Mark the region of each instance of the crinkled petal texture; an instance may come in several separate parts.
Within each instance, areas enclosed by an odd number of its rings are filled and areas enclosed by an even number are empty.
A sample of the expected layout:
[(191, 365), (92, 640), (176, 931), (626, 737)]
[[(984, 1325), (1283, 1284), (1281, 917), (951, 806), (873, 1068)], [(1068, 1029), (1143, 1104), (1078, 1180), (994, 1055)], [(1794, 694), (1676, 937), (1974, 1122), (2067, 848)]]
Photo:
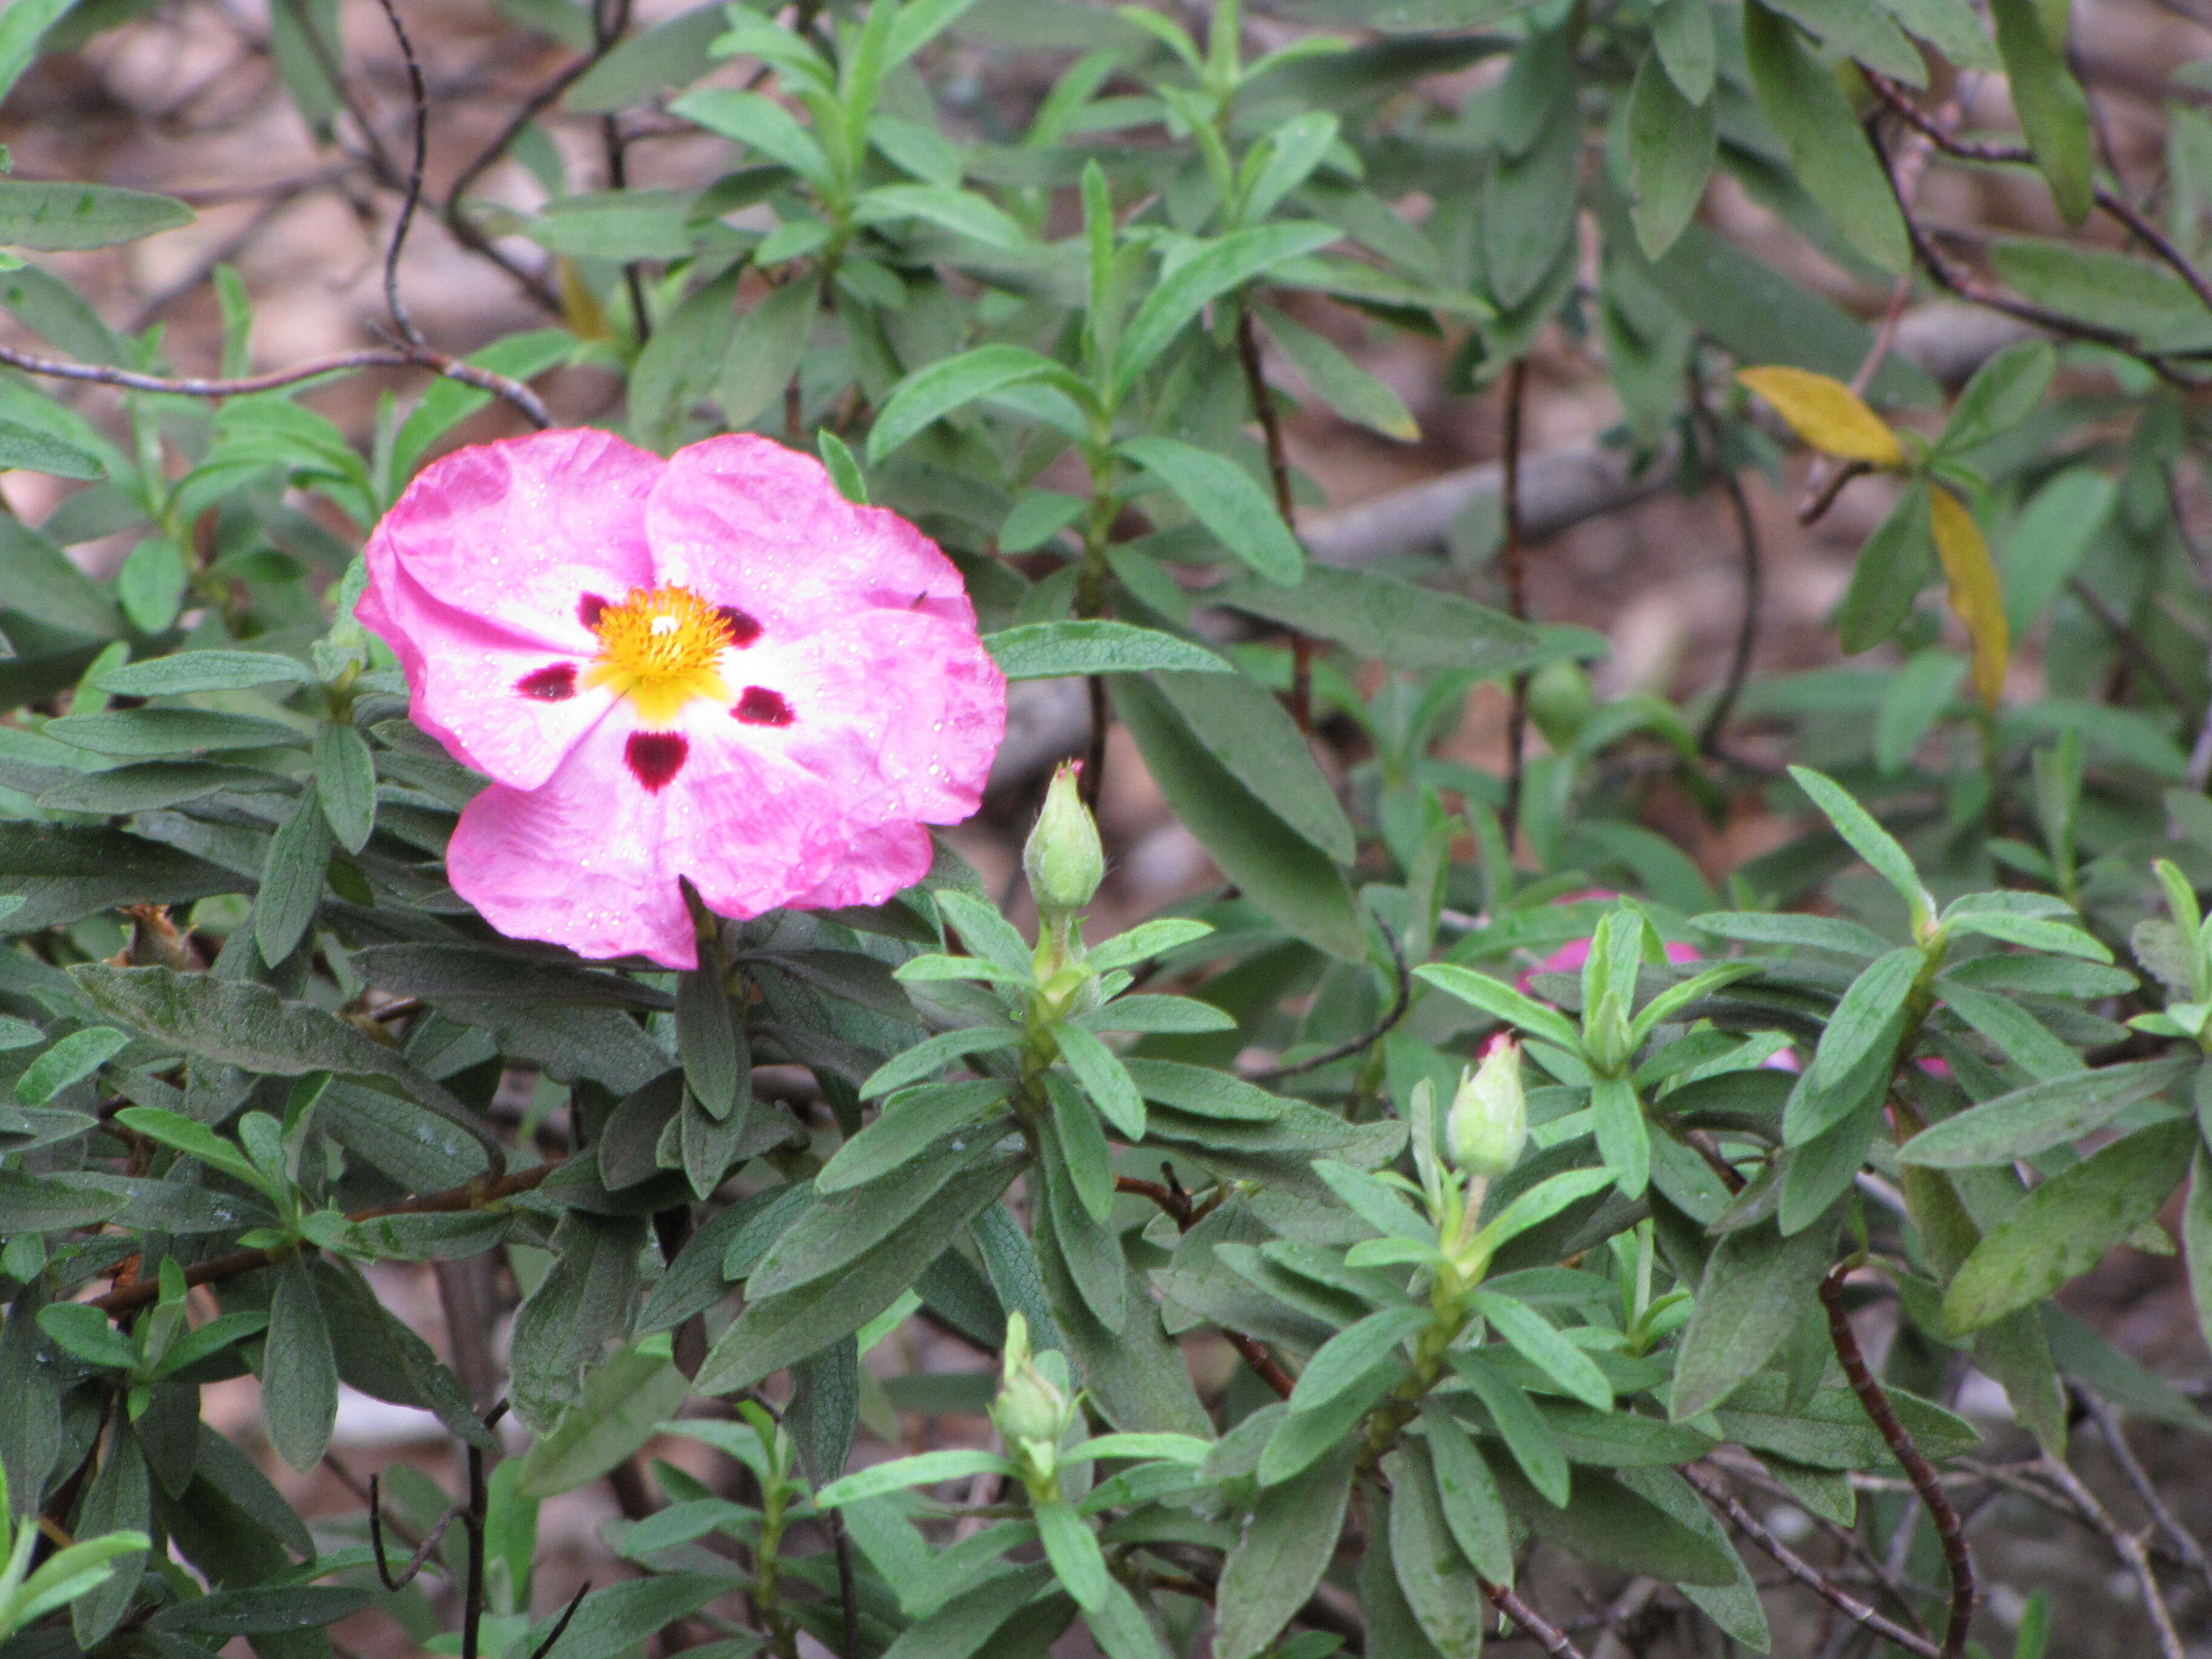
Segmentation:
[[(710, 910), (739, 918), (778, 907), (878, 903), (927, 872), (933, 852), (925, 824), (957, 823), (975, 811), (1005, 726), (1005, 681), (978, 639), (972, 610), (956, 568), (917, 529), (889, 512), (847, 502), (817, 461), (750, 434), (708, 440), (665, 461), (598, 431), (557, 431), (462, 451), (425, 469), (372, 537), (361, 617), (402, 659), (419, 724), (495, 782), (465, 809), (447, 854), (453, 886), (502, 933), (561, 943), (592, 957), (640, 954), (668, 967), (695, 963), (694, 929), (678, 882), (688, 880)], [(728, 697), (694, 695), (672, 714), (646, 719), (622, 678), (602, 672), (601, 613), (636, 593), (678, 587), (720, 612), (728, 633), (710, 665)]]

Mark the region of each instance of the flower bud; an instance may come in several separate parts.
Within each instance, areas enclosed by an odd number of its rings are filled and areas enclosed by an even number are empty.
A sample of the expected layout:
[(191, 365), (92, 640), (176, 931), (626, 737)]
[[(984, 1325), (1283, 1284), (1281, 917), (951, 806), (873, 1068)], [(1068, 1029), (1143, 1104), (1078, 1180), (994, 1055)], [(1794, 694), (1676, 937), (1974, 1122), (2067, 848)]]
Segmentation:
[(1001, 1387), (989, 1410), (993, 1420), (1016, 1455), (1030, 1454), (1024, 1462), (1043, 1461), (1048, 1467), (1070, 1419), (1072, 1403), (1066, 1393), (1040, 1370), (1030, 1355), (1025, 1318), (1018, 1312), (1009, 1315), (1004, 1348)]
[(1465, 1071), (1445, 1121), (1447, 1148), (1454, 1164), (1465, 1173), (1487, 1178), (1504, 1174), (1518, 1162), (1528, 1136), (1525, 1100), (1521, 1074), (1519, 1043), (1510, 1037), (1501, 1037), (1490, 1045), (1477, 1067)]
[(1553, 751), (1564, 752), (1570, 747), (1594, 708), (1592, 685), (1585, 671), (1575, 662), (1562, 660), (1547, 665), (1530, 678), (1527, 696), (1528, 713)]
[(1078, 784), (1080, 763), (1066, 762), (1055, 771), (1037, 822), (1024, 849), (1024, 873), (1041, 915), (1050, 917), (1078, 911), (1091, 902), (1104, 875), (1103, 852), (1096, 823), (1081, 798)]

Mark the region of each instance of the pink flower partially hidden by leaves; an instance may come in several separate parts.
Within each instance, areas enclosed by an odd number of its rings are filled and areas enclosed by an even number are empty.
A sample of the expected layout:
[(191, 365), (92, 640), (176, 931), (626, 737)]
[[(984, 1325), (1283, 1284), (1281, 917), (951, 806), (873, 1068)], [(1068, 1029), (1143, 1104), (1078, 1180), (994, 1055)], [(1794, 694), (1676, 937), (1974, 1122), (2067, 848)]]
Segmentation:
[[(1526, 994), (1529, 991), (1532, 979), (1538, 974), (1578, 973), (1587, 962), (1592, 947), (1592, 939), (1588, 936), (1568, 942), (1520, 974), (1516, 979), (1516, 988)], [(1581, 902), (1617, 899), (1621, 896), (1609, 890), (1590, 889), (1564, 894), (1552, 902), (1561, 906)], [(1685, 943), (1669, 942), (1663, 946), (1668, 961), (1679, 966), (1702, 959), (1695, 948)]]
[(957, 823), (975, 811), (1005, 726), (1005, 681), (981, 641), (959, 573), (932, 542), (893, 513), (848, 502), (815, 459), (750, 434), (713, 438), (664, 459), (596, 429), (559, 430), (461, 450), (424, 469), (374, 532), (365, 552), (370, 579), (357, 614), (402, 659), (417, 723), (493, 783), (465, 809), (447, 853), (451, 885), (502, 933), (560, 943), (592, 958), (640, 954), (669, 968), (696, 964), (695, 932), (678, 882), (686, 878), (713, 912), (741, 919), (775, 908), (878, 903), (926, 873), (933, 853), (925, 824)]

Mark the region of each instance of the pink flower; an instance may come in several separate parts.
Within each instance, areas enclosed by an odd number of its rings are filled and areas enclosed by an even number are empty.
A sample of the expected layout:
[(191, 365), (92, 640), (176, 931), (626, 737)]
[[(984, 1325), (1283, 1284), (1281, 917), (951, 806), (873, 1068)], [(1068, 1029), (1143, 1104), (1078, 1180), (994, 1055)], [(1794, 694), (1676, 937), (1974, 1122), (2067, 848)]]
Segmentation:
[(377, 528), (365, 552), (370, 579), (357, 615), (399, 655), (413, 697), (413, 720), (493, 783), (465, 809), (447, 852), (452, 886), (503, 933), (561, 943), (589, 957), (641, 954), (667, 968), (696, 964), (694, 929), (678, 884), (687, 878), (710, 910), (740, 919), (775, 908), (877, 903), (923, 876), (933, 857), (926, 824), (956, 823), (975, 811), (1005, 725), (1005, 681), (981, 642), (959, 574), (933, 543), (891, 512), (848, 503), (815, 459), (750, 434), (710, 439), (664, 460), (596, 429), (556, 430), (459, 451), (424, 469)]

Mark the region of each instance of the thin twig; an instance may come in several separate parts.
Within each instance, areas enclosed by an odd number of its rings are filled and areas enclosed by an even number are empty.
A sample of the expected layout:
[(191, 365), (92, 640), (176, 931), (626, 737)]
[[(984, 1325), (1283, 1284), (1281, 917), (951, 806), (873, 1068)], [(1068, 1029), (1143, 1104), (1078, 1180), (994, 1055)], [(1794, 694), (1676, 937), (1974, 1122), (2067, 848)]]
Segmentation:
[[(1267, 382), (1253, 315), (1249, 305), (1239, 300), (1235, 337), (1249, 398), (1263, 434), (1273, 495), (1278, 512), (1295, 538), (1297, 533), (1295, 508), (1285, 443), (1273, 392)], [(1312, 735), (1312, 641), (1302, 630), (1291, 630), (1292, 672), (1290, 710), (1302, 734)]]
[[(1878, 95), (1911, 126), (1949, 158), (1991, 165), (2033, 165), (2033, 155), (2024, 147), (1963, 142), (1917, 107), (1902, 88), (1875, 70), (1864, 71)], [(2208, 309), (2212, 309), (2212, 282), (2174, 243), (2123, 195), (2101, 185), (2094, 186), (2095, 206), (2124, 227), (2154, 255), (2178, 274)]]
[(1529, 1607), (1510, 1587), (1477, 1578), (1483, 1594), (1491, 1603), (1553, 1659), (1584, 1659), (1583, 1655), (1566, 1633)]
[(390, 1570), (383, 1539), (384, 1520), (381, 1510), (380, 1477), (372, 1474), (368, 1482), (368, 1514), (372, 1550), (378, 1577), (387, 1590), (396, 1592), (412, 1582), (419, 1574), (454, 1519), (462, 1517), (466, 1505), (459, 1503), (449, 1507), (418, 1542), (410, 1559), (396, 1575)]
[(423, 348), (426, 340), (403, 302), (398, 273), (399, 259), (421, 200), (427, 160), (428, 97), (419, 60), (398, 13), (396, 0), (379, 0), (402, 57), (409, 85), (411, 117), (411, 148), (409, 169), (404, 181), (402, 205), (385, 249), (383, 279), (387, 311), (398, 332), (411, 347)]
[(2142, 1601), (2157, 1633), (2162, 1659), (2187, 1659), (2186, 1652), (2173, 1626), (2160, 1588), (2140, 1539), (2119, 1526), (2063, 1461), (2046, 1452), (2039, 1471), (2069, 1496), (2079, 1510), (2118, 1557), (2139, 1586)]
[(1826, 477), (1816, 489), (1810, 489), (1796, 511), (1799, 525), (1809, 527), (1826, 515), (1846, 485), (1858, 477), (1867, 475), (1872, 470), (1869, 464), (1862, 460), (1845, 461)]
[[(1504, 404), (1501, 483), (1501, 502), (1504, 541), (1501, 554), (1508, 611), (1517, 622), (1528, 619), (1521, 497), (1522, 410), (1527, 377), (1527, 358), (1516, 358), (1508, 369), (1504, 392)], [(1516, 833), (1524, 773), (1529, 674), (1525, 670), (1512, 677), (1507, 724), (1507, 771), (1501, 821), (1509, 846)]]
[(544, 1659), (566, 1631), (592, 1587), (592, 1581), (587, 1579), (580, 1585), (545, 1639), (530, 1654), (530, 1659)]
[[(1214, 1207), (1212, 1201), (1198, 1206), (1176, 1178), (1171, 1164), (1163, 1161), (1164, 1183), (1128, 1176), (1115, 1177), (1115, 1191), (1145, 1197), (1155, 1203), (1177, 1224), (1179, 1231), (1186, 1231)], [(1246, 1334), (1217, 1325), (1222, 1335), (1233, 1346), (1249, 1367), (1280, 1397), (1287, 1399), (1294, 1388), (1294, 1380), (1262, 1343)]]
[(316, 359), (257, 375), (230, 378), (165, 377), (106, 366), (40, 357), (0, 345), (0, 365), (42, 377), (94, 383), (123, 389), (200, 398), (245, 396), (294, 385), (329, 374), (383, 367), (419, 367), (504, 398), (540, 429), (552, 426), (552, 417), (535, 392), (518, 380), (465, 363), (427, 347), (391, 345), (363, 349)]
[(1722, 1509), (1731, 1522), (1789, 1574), (1856, 1624), (1897, 1646), (1925, 1659), (1945, 1659), (1944, 1650), (1931, 1640), (1901, 1626), (1834, 1584), (1819, 1570), (1794, 1553), (1714, 1477), (1692, 1464), (1677, 1471), (1709, 1501)]
[(1977, 1595), (1972, 1558), (1957, 1515), (1941, 1480), (1896, 1413), (1884, 1389), (1869, 1370), (1843, 1302), (1843, 1285), (1849, 1266), (1840, 1262), (1822, 1280), (1819, 1294), (1826, 1314), (1832, 1343), (1848, 1382), (1865, 1412), (1919, 1495), (1940, 1540), (1951, 1585), (1950, 1602), (1941, 1659), (1960, 1659)]
[(2108, 1449), (2153, 1521), (2187, 1565), (2212, 1592), (2212, 1561), (2196, 1536), (2185, 1528), (2160, 1496), (2144, 1468), (2128, 1444), (2118, 1413), (2104, 1400), (2083, 1389), (2074, 1392), (2096, 1421)]
[(2124, 665), (2131, 671), (2139, 671), (2152, 681), (2161, 696), (2177, 710), (2188, 706), (2181, 690), (2154, 652), (2124, 617), (2107, 605), (2079, 575), (2068, 578), (2066, 591), (2112, 638), (2125, 652)]
[(1711, 758), (1719, 753), (1722, 736), (1747, 680), (1755, 649), (1763, 588), (1762, 556), (1756, 525), (1740, 478), (1724, 461), (1717, 424), (1707, 404), (1693, 347), (1688, 365), (1689, 408), (1698, 444), (1705, 451), (1704, 459), (1727, 496), (1738, 533), (1741, 574), (1741, 611), (1729, 665), (1719, 694), (1706, 717), (1698, 737), (1699, 753)]
[[(479, 1179), (446, 1191), (348, 1212), (347, 1219), (357, 1223), (409, 1214), (458, 1212), (490, 1206), (536, 1188), (561, 1165), (556, 1161), (489, 1180)], [(234, 1251), (196, 1263), (184, 1270), (187, 1286), (224, 1280), (280, 1262), (297, 1252), (296, 1243)], [(160, 1283), (149, 1278), (89, 1300), (84, 1304), (113, 1315), (158, 1300)]]
[(1296, 1062), (1239, 1073), (1247, 1082), (1268, 1083), (1310, 1073), (1362, 1051), (1388, 1035), (1406, 1016), (1411, 1003), (1411, 972), (1402, 947), (1393, 931), (1386, 926), (1380, 928), (1393, 956), (1396, 982), (1393, 1002), (1378, 1022), (1364, 1033), (1321, 1053)]

